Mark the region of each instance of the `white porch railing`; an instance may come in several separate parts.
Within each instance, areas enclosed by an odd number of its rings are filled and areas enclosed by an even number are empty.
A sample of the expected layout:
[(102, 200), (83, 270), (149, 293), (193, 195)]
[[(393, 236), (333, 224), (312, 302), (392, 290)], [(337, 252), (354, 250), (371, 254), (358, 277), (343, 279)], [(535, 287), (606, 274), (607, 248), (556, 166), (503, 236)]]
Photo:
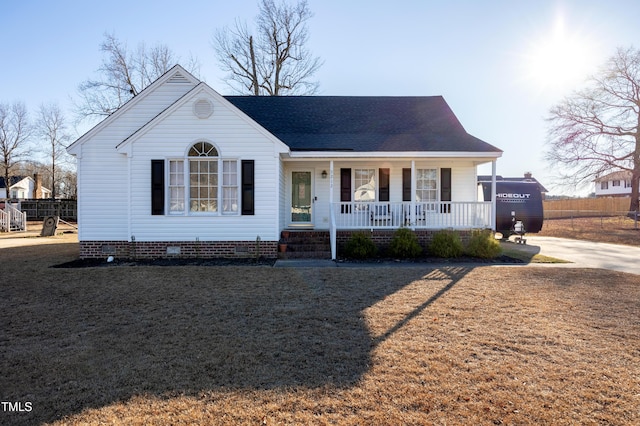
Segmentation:
[(418, 202), (414, 203), (406, 202), (342, 202), (331, 204), (332, 229), (392, 229), (404, 226), (416, 229), (466, 229), (493, 228), (491, 221), (492, 202)]
[(15, 231), (27, 231), (27, 216), (25, 212), (22, 212), (18, 209), (12, 206), (9, 202), (5, 202), (4, 210), (0, 210), (0, 231), (8, 232)]

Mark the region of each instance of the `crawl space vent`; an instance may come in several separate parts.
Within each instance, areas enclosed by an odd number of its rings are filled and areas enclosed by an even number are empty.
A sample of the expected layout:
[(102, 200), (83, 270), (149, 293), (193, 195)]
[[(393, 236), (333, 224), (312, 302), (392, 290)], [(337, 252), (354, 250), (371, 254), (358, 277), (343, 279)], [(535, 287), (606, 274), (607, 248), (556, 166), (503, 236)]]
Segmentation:
[(213, 106), (209, 100), (205, 99), (199, 99), (194, 104), (194, 113), (198, 118), (203, 119), (207, 118), (211, 116), (213, 112)]

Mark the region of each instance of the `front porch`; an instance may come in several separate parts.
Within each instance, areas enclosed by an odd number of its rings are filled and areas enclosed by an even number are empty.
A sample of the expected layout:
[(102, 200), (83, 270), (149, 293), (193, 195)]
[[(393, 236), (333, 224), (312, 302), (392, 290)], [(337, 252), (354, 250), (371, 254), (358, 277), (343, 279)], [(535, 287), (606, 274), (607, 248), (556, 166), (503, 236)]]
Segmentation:
[(395, 229), (401, 227), (408, 227), (412, 229), (469, 229), (492, 228), (492, 202), (439, 202), (431, 201), (429, 202), (347, 202), (331, 203), (331, 227), (337, 230), (350, 229)]
[[(330, 232), (326, 230), (320, 230), (288, 229), (281, 232), (278, 256), (279, 259), (332, 259)], [(340, 256), (345, 246), (355, 232), (365, 232), (376, 245), (383, 255), (394, 237), (396, 229), (373, 228), (375, 229), (345, 229), (337, 231), (335, 235), (336, 253), (334, 260)], [(421, 228), (413, 230), (419, 243), (426, 251), (435, 233), (440, 230)], [(463, 241), (467, 241), (471, 234), (471, 230), (458, 230)]]
[(414, 230), (434, 230), (450, 228), (464, 230), (488, 228), (494, 229), (494, 206), (492, 202), (461, 202), (441, 201), (413, 202), (349, 202), (331, 203), (330, 216), (330, 229), (331, 259), (337, 259), (337, 231), (344, 229), (370, 229), (373, 233), (374, 229), (393, 229), (401, 227), (408, 227)]

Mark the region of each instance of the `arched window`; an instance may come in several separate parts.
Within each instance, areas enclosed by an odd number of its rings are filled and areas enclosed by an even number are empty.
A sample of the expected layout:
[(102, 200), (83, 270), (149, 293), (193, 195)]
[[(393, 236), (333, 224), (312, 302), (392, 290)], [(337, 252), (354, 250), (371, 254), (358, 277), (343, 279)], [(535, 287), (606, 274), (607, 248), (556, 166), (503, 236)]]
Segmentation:
[(222, 159), (214, 145), (205, 141), (198, 141), (189, 148), (186, 159), (169, 160), (169, 208), (171, 214), (184, 214), (186, 205), (189, 212), (194, 213), (238, 214), (238, 160)]
[(217, 157), (218, 153), (216, 149), (212, 144), (207, 142), (202, 141), (198, 142), (191, 147), (188, 153), (188, 156), (191, 157), (208, 156)]

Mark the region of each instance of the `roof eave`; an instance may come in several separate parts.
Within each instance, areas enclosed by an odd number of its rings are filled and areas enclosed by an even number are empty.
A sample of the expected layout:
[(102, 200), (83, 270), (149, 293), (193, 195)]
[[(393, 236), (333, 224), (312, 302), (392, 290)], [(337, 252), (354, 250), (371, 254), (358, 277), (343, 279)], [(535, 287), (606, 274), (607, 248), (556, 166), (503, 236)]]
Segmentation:
[(312, 159), (335, 158), (463, 158), (476, 159), (480, 158), (489, 160), (498, 158), (502, 156), (502, 151), (479, 152), (457, 151), (394, 151), (392, 152), (386, 151), (292, 151), (286, 155), (286, 158), (295, 159)]

